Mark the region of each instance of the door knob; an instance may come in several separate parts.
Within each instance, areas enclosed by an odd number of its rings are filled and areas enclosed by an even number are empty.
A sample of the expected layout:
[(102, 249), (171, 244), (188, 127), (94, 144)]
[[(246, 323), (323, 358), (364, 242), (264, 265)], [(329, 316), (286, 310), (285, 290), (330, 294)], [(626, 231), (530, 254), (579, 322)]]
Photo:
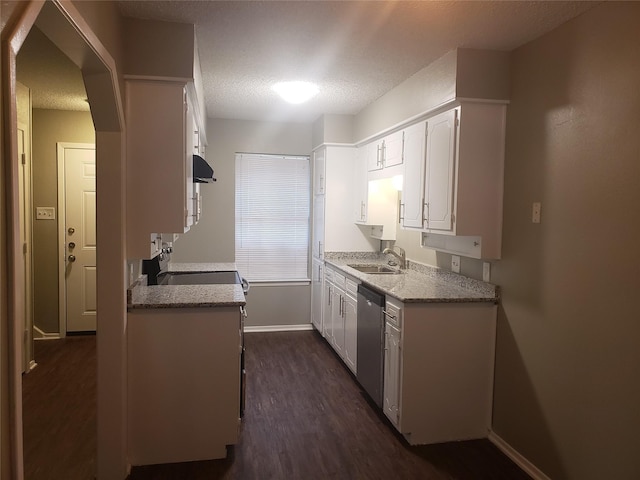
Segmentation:
[(68, 259), (71, 262), (75, 262), (76, 260), (76, 259), (75, 255), (70, 255), (69, 254)]
[(68, 245), (68, 248), (71, 249), (75, 248), (75, 246), (76, 246), (74, 242), (70, 242)]
[(73, 227), (69, 227), (68, 230), (68, 234), (71, 235), (75, 232), (75, 229)]

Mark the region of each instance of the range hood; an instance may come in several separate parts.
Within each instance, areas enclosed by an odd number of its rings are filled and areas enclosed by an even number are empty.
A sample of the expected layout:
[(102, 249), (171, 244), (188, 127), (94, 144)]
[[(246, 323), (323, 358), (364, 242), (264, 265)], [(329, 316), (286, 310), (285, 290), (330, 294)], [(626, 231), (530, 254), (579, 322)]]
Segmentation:
[(213, 177), (214, 173), (213, 168), (207, 163), (205, 159), (198, 155), (193, 154), (193, 183), (212, 183), (218, 180)]

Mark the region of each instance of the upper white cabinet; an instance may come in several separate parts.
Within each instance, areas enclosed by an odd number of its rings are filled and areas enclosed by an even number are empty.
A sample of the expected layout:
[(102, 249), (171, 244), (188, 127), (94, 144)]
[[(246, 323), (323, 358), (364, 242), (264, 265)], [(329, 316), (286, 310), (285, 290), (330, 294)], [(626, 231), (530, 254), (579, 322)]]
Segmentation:
[(187, 88), (184, 82), (145, 80), (126, 80), (127, 145), (127, 258), (150, 258), (151, 253), (149, 240), (151, 233), (185, 233), (195, 221), (199, 207), (193, 182), (194, 110), (187, 97)]
[(357, 148), (354, 163), (353, 192), (353, 218), (356, 223), (363, 224), (367, 223), (368, 197), (368, 181), (367, 158), (368, 147)]
[(312, 233), (314, 247), (319, 241), (322, 252), (339, 251), (374, 251), (379, 248), (373, 242), (353, 220), (353, 189), (354, 181), (353, 174), (357, 148), (352, 147), (339, 146), (324, 146), (315, 152), (315, 158), (324, 157), (326, 186), (324, 195), (317, 196), (324, 199), (324, 218), (322, 222), (318, 217), (318, 212), (314, 211), (314, 230), (323, 230), (322, 234)]
[(313, 191), (314, 195), (320, 195), (325, 193), (325, 156), (326, 152), (325, 149), (320, 149), (315, 151), (313, 155)]
[(421, 122), (405, 129), (405, 146), (402, 199), (400, 214), (400, 219), (402, 226), (407, 227), (422, 228), (423, 224), (422, 207), (423, 190), (422, 185), (422, 179), (424, 175), (426, 128), (426, 122)]
[(374, 171), (392, 167), (403, 163), (404, 145), (404, 131), (399, 131), (386, 136), (382, 139), (372, 142), (363, 147), (366, 149), (367, 166), (368, 171)]
[[(476, 258), (498, 259), (501, 255), (503, 180), (506, 106), (501, 104), (477, 103), (465, 103), (428, 119), (425, 127), (420, 124), (406, 129), (405, 142), (405, 171), (401, 221), (404, 228), (417, 228), (423, 230), (422, 241), (423, 246)], [(427, 136), (423, 138), (419, 132), (425, 130)]]

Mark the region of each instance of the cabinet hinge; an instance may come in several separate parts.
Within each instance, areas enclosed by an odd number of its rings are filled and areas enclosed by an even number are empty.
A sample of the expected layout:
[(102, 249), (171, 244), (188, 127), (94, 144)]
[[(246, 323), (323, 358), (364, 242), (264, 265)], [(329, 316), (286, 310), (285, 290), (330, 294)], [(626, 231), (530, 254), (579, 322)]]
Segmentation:
[(456, 117), (455, 120), (455, 125), (457, 128), (460, 124), (460, 119)]
[(26, 165), (26, 155), (27, 154), (23, 153), (21, 155), (21, 161), (22, 165)]

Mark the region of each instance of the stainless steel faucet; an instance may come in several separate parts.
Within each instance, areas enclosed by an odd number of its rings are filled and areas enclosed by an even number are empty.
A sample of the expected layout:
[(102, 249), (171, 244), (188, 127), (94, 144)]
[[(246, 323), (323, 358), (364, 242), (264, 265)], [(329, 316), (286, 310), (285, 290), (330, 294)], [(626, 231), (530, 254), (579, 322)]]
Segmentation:
[[(401, 247), (395, 245), (391, 248), (385, 248), (382, 253), (385, 254), (390, 254), (396, 257), (400, 262), (400, 269), (406, 269), (406, 257), (405, 250)], [(398, 249), (399, 253), (394, 250)]]

